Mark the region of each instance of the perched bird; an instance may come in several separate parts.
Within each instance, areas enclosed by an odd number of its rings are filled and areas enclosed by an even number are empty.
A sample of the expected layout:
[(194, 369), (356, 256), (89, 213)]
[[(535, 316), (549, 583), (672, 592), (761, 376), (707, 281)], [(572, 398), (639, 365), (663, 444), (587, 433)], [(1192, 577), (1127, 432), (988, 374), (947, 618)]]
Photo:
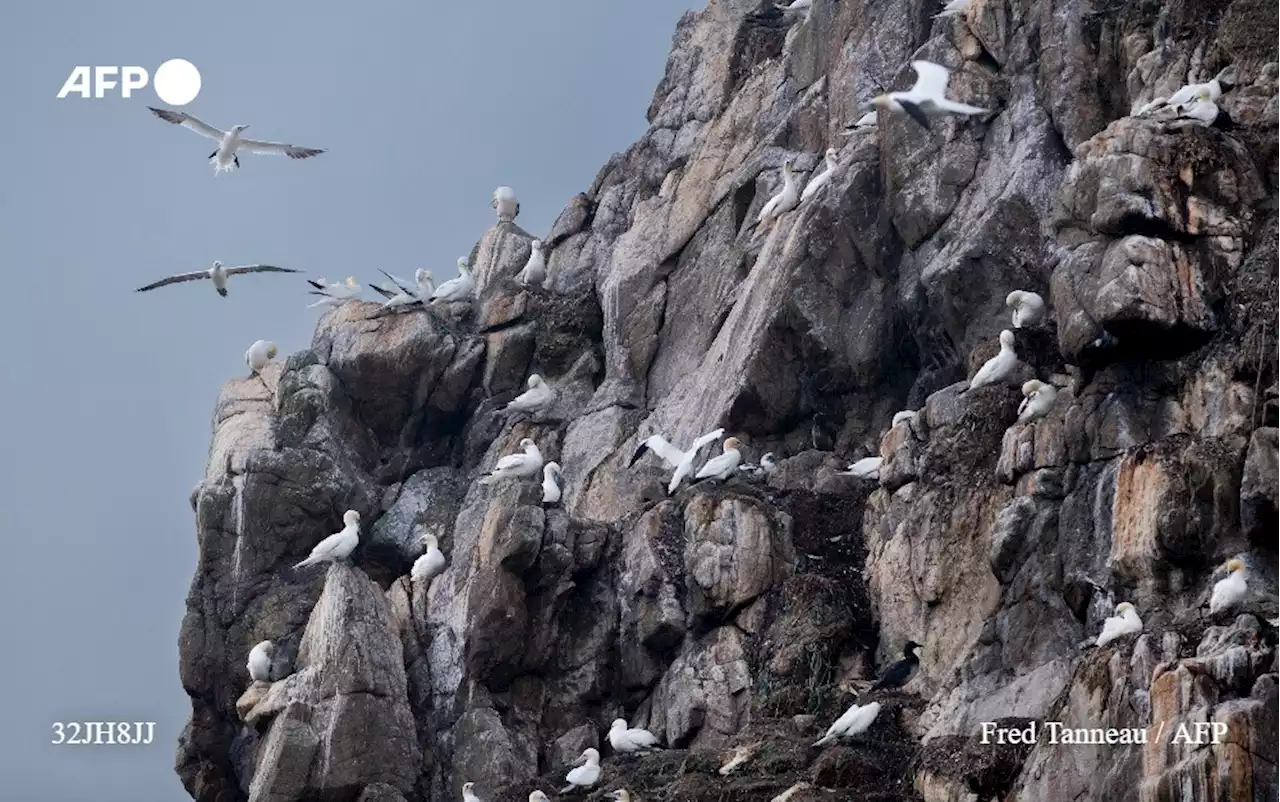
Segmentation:
[(273, 359), (277, 356), (278, 350), (276, 344), (263, 340), (258, 340), (253, 343), (245, 353), (245, 360), (253, 374), (257, 374)]
[(272, 155), (286, 155), (292, 159), (304, 159), (323, 153), (323, 149), (307, 148), (284, 143), (263, 141), (241, 138), (241, 134), (249, 125), (235, 125), (228, 132), (218, 129), (185, 112), (147, 107), (160, 119), (186, 128), (203, 136), (218, 140), (218, 146), (209, 158), (215, 169), (215, 175), (224, 171), (228, 172), (239, 167), (238, 152)]
[(534, 373), (530, 375), (527, 381), (527, 389), (503, 407), (503, 412), (523, 412), (532, 414), (545, 411), (554, 405), (557, 398), (557, 392), (538, 374)]
[(329, 284), (322, 278), (317, 281), (308, 279), (307, 282), (314, 288), (309, 294), (323, 296), (317, 301), (307, 306), (309, 308), (322, 306), (338, 307), (350, 300), (358, 298), (360, 291), (359, 284), (353, 276), (348, 276), (344, 282)]
[(543, 494), (542, 500), (543, 504), (555, 504), (561, 500), (562, 492), (560, 485), (562, 478), (560, 465), (556, 461), (546, 462), (543, 468), (543, 480), (542, 484)]
[(936, 19), (947, 18), (964, 15), (968, 12), (971, 0), (950, 0), (944, 7), (941, 12), (933, 17)]
[(534, 441), (528, 438), (520, 440), (520, 446), (525, 453), (506, 455), (499, 459), (490, 473), (478, 481), (484, 485), (492, 484), (504, 478), (530, 478), (541, 472), (544, 463), (541, 453)]
[(910, 640), (904, 645), (903, 652), (904, 657), (896, 661), (886, 668), (879, 678), (871, 687), (868, 692), (872, 692), (883, 689), (890, 689), (900, 687), (907, 683), (918, 667), (919, 659), (915, 652), (922, 647), (918, 643)]
[(1245, 575), (1245, 564), (1241, 560), (1234, 558), (1225, 563), (1229, 575), (1215, 584), (1210, 598), (1210, 613), (1213, 615), (1230, 610), (1239, 604), (1247, 594), (1247, 585)]
[(696, 481), (712, 479), (722, 481), (727, 479), (735, 473), (741, 461), (740, 441), (735, 436), (726, 439), (723, 445), (723, 453), (707, 461), (694, 477)]
[(804, 16), (806, 20), (808, 15), (812, 7), (813, 0), (794, 0), (789, 4), (781, 8), (785, 16)]
[(148, 291), (159, 287), (177, 283), (205, 279), (211, 279), (218, 294), (223, 297), (227, 296), (227, 286), (228, 278), (233, 275), (268, 272), (295, 273), (302, 272), (298, 270), (260, 264), (226, 267), (219, 261), (215, 260), (210, 269), (172, 275), (137, 289), (138, 292)]
[(965, 115), (985, 114), (990, 110), (953, 101), (945, 97), (951, 71), (940, 65), (928, 61), (918, 60), (910, 63), (917, 75), (916, 81), (910, 90), (879, 95), (863, 105), (862, 110), (869, 111), (876, 108), (905, 112), (925, 129), (930, 129), (929, 116), (950, 113)]
[(772, 452), (767, 452), (762, 456), (759, 464), (743, 464), (739, 466), (738, 471), (756, 477), (761, 477), (769, 475), (776, 469), (777, 465), (776, 455)]
[(524, 267), (517, 278), (522, 285), (541, 285), (546, 277), (546, 265), (545, 256), (542, 251), (542, 241), (534, 239), (531, 243), (530, 255)]
[(466, 782), (462, 788), (462, 798), (463, 802), (480, 802), (479, 798), (474, 792), (474, 782)]
[(434, 277), (428, 269), (420, 268), (415, 271), (414, 281), (410, 282), (380, 269), (378, 270), (392, 282), (394, 289), (370, 283), (370, 287), (387, 299), (381, 308), (385, 310), (395, 310), (424, 303), (435, 290)]
[(624, 788), (620, 788), (610, 792), (606, 795), (617, 802), (631, 802), (631, 796), (628, 790)]
[(846, 470), (841, 472), (842, 475), (849, 475), (860, 479), (879, 480), (879, 473), (883, 460), (881, 457), (865, 457), (847, 466)]
[(843, 130), (850, 133), (857, 131), (878, 127), (878, 112), (874, 110), (866, 112), (855, 121), (846, 125)]
[(424, 552), (415, 560), (410, 573), (411, 579), (414, 584), (429, 584), (433, 578), (443, 573), (447, 565), (447, 561), (438, 546), (438, 538), (433, 534), (428, 533), (423, 536), (423, 540), (426, 547)]
[(1046, 416), (1056, 402), (1058, 390), (1055, 386), (1033, 379), (1024, 383), (1021, 388), (1024, 398), (1018, 409), (1018, 424), (1026, 423)]
[(906, 410), (896, 412), (891, 421), (891, 427), (896, 426), (904, 421), (909, 422), (914, 421), (918, 411)]
[(636, 728), (629, 728), (625, 720), (620, 718), (612, 722), (608, 735), (609, 742), (615, 752), (622, 753), (644, 752), (661, 749), (657, 737), (646, 729)]
[(360, 514), (354, 510), (348, 510), (343, 515), (344, 529), (325, 538), (315, 546), (307, 558), (293, 566), (297, 569), (323, 562), (335, 562), (347, 559), (357, 546), (359, 541)]
[(494, 190), (491, 206), (496, 211), (499, 221), (512, 222), (520, 212), (520, 205), (514, 190), (505, 186), (501, 186)]
[(1122, 602), (1115, 607), (1116, 616), (1107, 618), (1099, 635), (1096, 640), (1096, 645), (1102, 647), (1115, 640), (1126, 635), (1142, 631), (1143, 624), (1132, 604), (1127, 602)]
[(437, 287), (430, 297), (430, 303), (448, 303), (464, 301), (469, 301), (473, 296), (476, 286), (468, 264), (465, 258), (458, 258), (457, 264), (459, 271), (459, 276), (444, 282)]
[(528, 797), (528, 802), (550, 802), (549, 798), (545, 793), (540, 790), (535, 789)]
[(837, 166), (839, 152), (832, 148), (828, 148), (825, 152), (825, 168), (808, 182), (800, 196), (800, 203), (804, 202), (815, 196), (819, 191), (831, 181)]
[(570, 785), (559, 792), (563, 794), (578, 788), (585, 789), (595, 784), (601, 776), (600, 755), (595, 748), (587, 748), (575, 762), (575, 767), (565, 776)]
[(761, 209), (757, 219), (758, 229), (763, 229), (784, 214), (796, 208), (799, 202), (799, 191), (796, 184), (793, 172), (793, 159), (786, 159), (782, 165), (783, 185), (780, 191), (771, 198)]
[(695, 440), (691, 448), (687, 452), (682, 452), (659, 434), (648, 437), (637, 449), (627, 467), (633, 466), (643, 455), (646, 450), (653, 452), (670, 467), (675, 469), (668, 487), (668, 495), (673, 494), (683, 479), (691, 473), (698, 452), (705, 446), (717, 440), (723, 435), (724, 429), (720, 428), (703, 435)]
[(1234, 65), (1222, 69), (1214, 78), (1207, 82), (1185, 85), (1165, 100), (1165, 105), (1175, 107), (1180, 106), (1201, 96), (1209, 102), (1216, 103), (1226, 89), (1236, 84), (1237, 77)]
[(829, 727), (824, 736), (814, 743), (814, 747), (822, 746), (839, 738), (849, 738), (865, 732), (874, 721), (880, 710), (880, 703), (873, 702), (864, 706), (854, 703)]
[(277, 647), (271, 640), (264, 640), (253, 647), (249, 653), (247, 665), (249, 676), (253, 682), (270, 682), (271, 665)]
[(1201, 90), (1190, 100), (1177, 107), (1177, 118), (1190, 120), (1206, 127), (1211, 126), (1219, 116), (1219, 107), (1209, 97), (1208, 90)]
[(1043, 298), (1035, 292), (1019, 290), (1015, 290), (1008, 294), (1005, 302), (1007, 307), (1013, 309), (1012, 322), (1014, 328), (1021, 328), (1038, 324), (1044, 317), (1046, 305)]
[(999, 334), (1000, 352), (985, 362), (970, 381), (968, 386), (962, 393), (984, 386), (1003, 383), (1013, 374), (1018, 362), (1017, 356), (1014, 350), (1015, 337), (1010, 330), (1004, 330)]

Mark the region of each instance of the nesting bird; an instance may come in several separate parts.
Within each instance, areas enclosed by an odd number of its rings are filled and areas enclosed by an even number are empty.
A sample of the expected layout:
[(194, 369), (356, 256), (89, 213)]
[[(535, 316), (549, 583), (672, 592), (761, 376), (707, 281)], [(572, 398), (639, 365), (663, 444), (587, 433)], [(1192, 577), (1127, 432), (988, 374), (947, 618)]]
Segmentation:
[(524, 267), (518, 276), (518, 282), (524, 285), (534, 285), (541, 286), (547, 276), (545, 256), (542, 250), (542, 242), (536, 239), (531, 241), (530, 255)]
[(181, 126), (201, 135), (217, 140), (219, 145), (208, 158), (214, 167), (215, 174), (231, 171), (239, 167), (238, 153), (242, 152), (269, 155), (286, 155), (291, 159), (305, 159), (324, 153), (323, 149), (308, 148), (284, 143), (255, 140), (242, 138), (241, 134), (249, 125), (236, 125), (227, 131), (220, 130), (187, 113), (148, 107), (151, 112), (164, 121)]
[(496, 212), (498, 220), (508, 222), (513, 221), (520, 212), (520, 205), (514, 190), (505, 186), (500, 186), (494, 190), (491, 206)]
[(430, 303), (448, 303), (468, 301), (472, 298), (476, 285), (466, 258), (458, 258), (457, 263), (459, 271), (459, 276), (444, 282), (438, 286), (430, 296)]
[(560, 791), (566, 793), (576, 788), (585, 789), (590, 787), (598, 781), (601, 775), (600, 758), (599, 752), (593, 748), (587, 748), (575, 762), (575, 768), (568, 772), (566, 779), (571, 784)]
[(668, 487), (668, 495), (673, 494), (681, 483), (693, 470), (693, 463), (702, 448), (720, 438), (724, 432), (723, 427), (696, 438), (689, 451), (681, 451), (659, 434), (652, 435), (642, 442), (629, 462), (628, 467), (632, 466), (648, 451), (653, 452), (670, 467), (675, 469)]
[(1035, 292), (1019, 290), (1015, 290), (1008, 294), (1005, 302), (1007, 307), (1013, 309), (1012, 322), (1014, 328), (1020, 328), (1037, 325), (1044, 317), (1046, 306), (1043, 298)]
[(1227, 561), (1226, 566), (1229, 575), (1215, 584), (1210, 598), (1210, 612), (1212, 616), (1230, 610), (1238, 605), (1247, 595), (1247, 585), (1245, 575), (1245, 565), (1243, 561), (1234, 558)]
[(808, 182), (800, 196), (800, 203), (804, 203), (813, 197), (830, 182), (837, 167), (839, 152), (832, 148), (828, 148), (825, 152), (824, 163), (824, 169)]
[(739, 466), (739, 472), (755, 477), (762, 477), (773, 473), (777, 466), (777, 462), (776, 455), (772, 452), (767, 452), (761, 458), (759, 464), (753, 464), (747, 463)]
[(1023, 424), (1046, 416), (1055, 404), (1059, 389), (1050, 384), (1033, 379), (1024, 383), (1021, 388), (1024, 398), (1018, 409), (1018, 423)]
[(757, 219), (758, 231), (766, 228), (782, 215), (796, 208), (799, 203), (799, 191), (796, 185), (793, 170), (793, 159), (786, 159), (782, 166), (783, 186), (761, 209)]
[(343, 515), (344, 528), (339, 532), (326, 537), (315, 546), (307, 558), (294, 565), (295, 570), (322, 562), (335, 562), (347, 559), (357, 546), (359, 541), (360, 514), (354, 510), (348, 510)]
[(327, 306), (335, 308), (359, 296), (360, 292), (359, 284), (353, 276), (348, 276), (345, 281), (327, 284), (323, 277), (317, 281), (308, 279), (307, 282), (314, 288), (309, 294), (323, 296), (318, 300), (307, 307)]
[(881, 708), (880, 702), (873, 702), (864, 706), (854, 703), (829, 727), (824, 736), (814, 743), (813, 747), (819, 747), (841, 738), (849, 738), (865, 732), (872, 725)]
[(527, 389), (511, 401), (503, 408), (503, 412), (522, 412), (532, 414), (546, 411), (554, 405), (557, 395), (554, 389), (544, 381), (539, 374), (534, 373), (530, 375), (527, 381)]
[(1115, 607), (1116, 616), (1108, 617), (1105, 621), (1101, 632), (1096, 640), (1096, 644), (1099, 648), (1121, 637), (1142, 631), (1143, 624), (1133, 605), (1127, 602), (1122, 602)]
[(661, 749), (657, 737), (646, 729), (638, 728), (629, 728), (625, 719), (618, 718), (612, 722), (608, 737), (611, 746), (617, 753), (629, 753), (644, 752)]
[(382, 306), (383, 310), (399, 309), (425, 302), (435, 290), (434, 279), (430, 271), (420, 268), (415, 271), (414, 281), (412, 283), (379, 269), (393, 284), (394, 290), (371, 284), (372, 288), (387, 299)]
[(1209, 92), (1201, 89), (1194, 97), (1177, 107), (1177, 119), (1183, 119), (1192, 121), (1206, 127), (1211, 126), (1219, 116), (1219, 108), (1214, 101), (1209, 99)]
[(841, 472), (841, 475), (848, 475), (860, 479), (875, 480), (879, 480), (879, 473), (883, 460), (881, 457), (867, 457), (858, 460), (847, 466), (846, 470)]
[(1015, 338), (1012, 332), (1006, 329), (999, 334), (1000, 350), (998, 354), (985, 362), (970, 381), (968, 387), (962, 393), (976, 388), (1005, 382), (1014, 372), (1017, 366), (1018, 360), (1014, 347)]
[(433, 578), (443, 573), (447, 565), (447, 561), (438, 545), (438, 538), (433, 534), (428, 533), (423, 536), (425, 551), (415, 561), (411, 569), (410, 576), (413, 583), (428, 585)]
[(263, 340), (257, 340), (246, 351), (244, 358), (253, 375), (260, 373), (272, 359), (276, 358), (278, 351), (277, 346), (271, 342)]
[(462, 798), (463, 802), (481, 802), (474, 792), (474, 782), (466, 782), (462, 787)]
[(735, 436), (726, 439), (723, 445), (723, 453), (707, 461), (695, 476), (695, 481), (708, 480), (726, 480), (735, 473), (741, 461), (740, 441)]
[(540, 451), (534, 441), (528, 438), (523, 438), (520, 443), (523, 453), (507, 455), (499, 459), (490, 473), (478, 481), (483, 485), (489, 485), (506, 478), (529, 478), (535, 476), (541, 472), (544, 462)]
[(1226, 89), (1236, 84), (1237, 77), (1234, 65), (1225, 68), (1207, 82), (1185, 85), (1165, 100), (1165, 106), (1180, 106), (1202, 96), (1206, 100), (1215, 104)]
[(247, 667), (250, 678), (255, 682), (270, 682), (271, 665), (276, 649), (275, 644), (269, 640), (264, 640), (253, 647), (248, 655)]
[(222, 297), (228, 297), (227, 284), (230, 276), (243, 274), (268, 272), (297, 273), (302, 271), (263, 264), (258, 264), (227, 267), (221, 262), (215, 260), (210, 269), (172, 275), (137, 289), (138, 292), (148, 291), (162, 286), (195, 280), (210, 279), (217, 293)]
[(560, 502), (562, 495), (561, 483), (563, 478), (560, 465), (556, 461), (546, 462), (543, 468), (543, 476), (542, 487), (543, 493), (542, 504), (554, 504)]
[(606, 795), (617, 802), (631, 802), (631, 796), (628, 790), (624, 788), (620, 788), (610, 792)]
[(926, 130), (931, 127), (929, 117), (951, 113), (969, 116), (986, 113), (990, 110), (950, 100), (945, 96), (951, 72), (940, 65), (928, 61), (918, 60), (910, 63), (917, 75), (916, 81), (910, 90), (881, 94), (862, 106), (862, 110), (869, 111), (877, 108), (897, 112), (905, 112)]

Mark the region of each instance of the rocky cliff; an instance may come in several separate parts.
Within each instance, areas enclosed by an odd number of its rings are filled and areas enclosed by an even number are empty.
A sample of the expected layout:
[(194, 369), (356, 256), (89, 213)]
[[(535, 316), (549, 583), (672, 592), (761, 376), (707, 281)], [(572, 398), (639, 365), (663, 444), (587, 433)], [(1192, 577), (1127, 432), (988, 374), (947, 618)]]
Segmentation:
[[(200, 554), (180, 638), (181, 676), (193, 706), (176, 767), (192, 797), (203, 802), (454, 800), (469, 779), (484, 800), (524, 800), (535, 786), (554, 793), (569, 762), (587, 745), (605, 752), (602, 791), (626, 785), (640, 800), (766, 800), (803, 781), (791, 799), (1207, 802), (1276, 798), (1277, 343), (1277, 10), (1263, 0), (974, 0), (966, 17), (936, 20), (933, 0), (816, 0), (807, 20), (794, 22), (747, 0), (717, 0), (682, 21), (642, 139), (607, 164), (546, 235), (550, 277), (544, 290), (515, 284), (533, 236), (507, 221), (484, 233), (473, 254), (480, 295), (471, 310), (372, 317), (372, 304), (349, 303), (320, 320), (311, 348), (221, 391), (206, 476), (192, 496)], [(743, 477), (663, 495), (668, 474), (651, 458), (626, 466), (639, 441), (658, 431), (682, 444), (717, 426), (782, 462), (763, 482)], [(992, 113), (935, 120), (930, 130), (882, 111), (877, 129), (841, 132), (871, 95), (909, 86), (917, 57), (952, 68), (951, 95)], [(923, 643), (919, 673), (900, 691), (878, 694), (884, 709), (865, 737), (815, 750), (807, 746), (909, 639)], [(1042, 325), (1015, 330), (1020, 372), (1007, 384), (960, 392), (1008, 326), (1007, 292), (1038, 291), (1051, 305)], [(1130, 110), (1232, 64), (1238, 72), (1212, 127), (1130, 114)], [(1146, 745), (982, 745), (981, 724), (1148, 728)], [(564, 467), (564, 503), (544, 508), (536, 481), (479, 486), (474, 480), (527, 436)], [(763, 235), (752, 228), (787, 159), (811, 175), (828, 146), (840, 151), (834, 181)], [(350, 565), (291, 570), (349, 509), (362, 513), (362, 541)], [(612, 756), (603, 733), (616, 716), (654, 731), (670, 749), (644, 759)], [(1206, 598), (1231, 556), (1246, 560), (1250, 595), (1232, 614), (1210, 616)], [(559, 390), (556, 408), (532, 418), (498, 412), (536, 371)], [(1146, 631), (1100, 648), (1082, 646), (1121, 600), (1135, 604)], [(1017, 425), (1020, 380), (1036, 376), (1061, 388), (1049, 415)], [(438, 536), (449, 567), (426, 588), (406, 576), (427, 532)], [(278, 643), (271, 682), (250, 683), (244, 657), (263, 638)], [(1175, 742), (1170, 733), (1201, 721), (1227, 725), (1217, 742)], [(846, 463), (873, 453), (885, 459), (877, 482), (839, 475)], [(726, 777), (717, 770), (738, 747), (749, 759)]]

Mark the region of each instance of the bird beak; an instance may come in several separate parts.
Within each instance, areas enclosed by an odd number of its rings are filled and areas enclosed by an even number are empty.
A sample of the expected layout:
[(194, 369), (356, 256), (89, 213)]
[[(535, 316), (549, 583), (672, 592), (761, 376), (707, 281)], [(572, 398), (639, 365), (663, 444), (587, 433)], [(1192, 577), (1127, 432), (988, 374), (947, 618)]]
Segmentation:
[(587, 759), (586, 755), (582, 755), (572, 764), (575, 766), (579, 766), (584, 765)]

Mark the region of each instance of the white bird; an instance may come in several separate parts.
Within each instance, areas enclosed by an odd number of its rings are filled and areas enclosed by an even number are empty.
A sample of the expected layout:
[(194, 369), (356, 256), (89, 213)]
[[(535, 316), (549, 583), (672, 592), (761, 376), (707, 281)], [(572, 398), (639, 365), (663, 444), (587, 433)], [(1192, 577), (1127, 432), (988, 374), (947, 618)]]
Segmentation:
[(723, 443), (723, 453), (707, 461), (694, 477), (695, 481), (708, 479), (723, 480), (727, 479), (735, 473), (741, 461), (740, 441), (734, 437), (730, 437)]
[(769, 802), (789, 802), (796, 794), (813, 786), (807, 781), (799, 781), (781, 793), (772, 798)]
[(854, 703), (830, 726), (822, 738), (815, 742), (813, 746), (821, 746), (840, 738), (852, 737), (866, 731), (874, 721), (880, 710), (881, 706), (879, 702), (873, 702), (864, 706)]
[(804, 202), (815, 196), (819, 191), (831, 181), (837, 166), (838, 152), (832, 148), (825, 150), (825, 169), (808, 182), (800, 196), (800, 203)]
[(1165, 100), (1165, 105), (1174, 107), (1181, 106), (1203, 95), (1204, 99), (1214, 103), (1220, 98), (1224, 90), (1224, 85), (1229, 88), (1237, 82), (1235, 66), (1228, 66), (1219, 72), (1214, 78), (1207, 82), (1185, 85)]
[(525, 438), (520, 441), (520, 446), (525, 453), (506, 455), (499, 459), (490, 473), (478, 481), (484, 485), (492, 484), (504, 478), (530, 478), (541, 472), (543, 465), (543, 458), (540, 451), (532, 439)]
[(447, 561), (438, 546), (438, 540), (436, 536), (428, 533), (423, 536), (426, 549), (415, 561), (411, 569), (410, 577), (413, 583), (427, 585), (434, 577), (443, 573), (447, 565)]
[(462, 798), (463, 802), (480, 802), (479, 797), (474, 792), (474, 782), (466, 782), (462, 788)]
[(575, 762), (575, 767), (566, 776), (569, 786), (561, 790), (561, 793), (566, 793), (577, 788), (588, 788), (597, 782), (601, 774), (601, 768), (599, 764), (600, 756), (598, 751), (593, 748), (587, 748)]
[(618, 802), (631, 802), (631, 796), (628, 790), (623, 788), (609, 792), (606, 796)]
[(918, 411), (906, 410), (896, 412), (891, 421), (891, 427), (896, 426), (904, 421), (909, 422), (914, 421)]
[(796, 208), (799, 202), (799, 193), (792, 170), (793, 166), (793, 159), (786, 159), (782, 165), (783, 185), (780, 191), (771, 198), (761, 209), (757, 219), (757, 227), (766, 227), (782, 215)]
[(1132, 604), (1127, 602), (1122, 602), (1115, 607), (1116, 616), (1108, 617), (1105, 621), (1101, 632), (1096, 640), (1096, 645), (1101, 647), (1125, 635), (1142, 631), (1143, 624)]
[(846, 125), (843, 130), (850, 133), (860, 130), (863, 130), (878, 127), (878, 112), (873, 109), (865, 113), (855, 121)]
[(238, 153), (242, 152), (266, 155), (286, 155), (292, 159), (303, 159), (322, 154), (325, 150), (304, 147), (278, 142), (272, 142), (241, 138), (241, 134), (249, 125), (236, 125), (227, 131), (220, 130), (187, 113), (147, 107), (159, 118), (218, 141), (218, 147), (209, 157), (216, 174), (225, 171), (230, 171), (239, 167)]
[(359, 539), (360, 514), (354, 510), (348, 510), (343, 515), (344, 529), (325, 538), (314, 547), (308, 558), (294, 565), (295, 570), (322, 562), (334, 562), (345, 560), (357, 547)]
[(307, 306), (309, 308), (324, 306), (337, 307), (360, 296), (360, 286), (353, 276), (348, 276), (345, 281), (329, 284), (322, 278), (317, 281), (308, 279), (307, 282), (314, 288), (309, 294), (323, 296), (317, 301)]
[(430, 297), (430, 303), (449, 303), (471, 300), (476, 286), (468, 264), (465, 258), (458, 258), (457, 263), (459, 271), (459, 276), (444, 282), (437, 287)]
[(652, 750), (661, 749), (656, 736), (648, 730), (640, 728), (629, 728), (627, 722), (619, 717), (612, 722), (608, 735), (609, 742), (615, 752), (622, 753), (647, 752)]
[(137, 289), (138, 292), (148, 291), (159, 287), (177, 283), (205, 279), (211, 279), (218, 294), (223, 297), (227, 296), (227, 286), (228, 278), (233, 275), (268, 272), (297, 273), (302, 271), (263, 264), (258, 264), (227, 267), (215, 260), (210, 269), (172, 275)]
[(1217, 582), (1212, 591), (1210, 603), (1210, 614), (1214, 615), (1231, 609), (1244, 599), (1247, 593), (1247, 585), (1245, 575), (1245, 564), (1241, 560), (1234, 558), (1226, 562), (1226, 568), (1229, 572), (1227, 577)]
[(772, 452), (767, 452), (761, 458), (759, 464), (743, 464), (739, 466), (738, 471), (755, 477), (766, 476), (772, 473), (776, 470), (777, 464), (776, 455)]
[(929, 116), (950, 113), (965, 115), (985, 114), (990, 110), (946, 99), (946, 91), (951, 72), (944, 67), (928, 61), (918, 60), (910, 63), (917, 75), (916, 81), (910, 90), (879, 95), (863, 106), (863, 110), (869, 111), (875, 108), (905, 112), (926, 129), (930, 128)]
[(514, 190), (505, 186), (501, 186), (494, 190), (491, 206), (495, 210), (500, 221), (513, 221), (520, 211), (520, 205)]
[(1014, 347), (1015, 339), (1013, 333), (1009, 330), (1004, 330), (999, 334), (1000, 352), (985, 362), (974, 376), (966, 389), (960, 393), (980, 387), (1004, 382), (1014, 373), (1018, 360)]
[(1177, 107), (1177, 118), (1190, 120), (1207, 127), (1212, 125), (1219, 114), (1219, 108), (1209, 97), (1207, 90), (1202, 90), (1195, 97)]
[(1021, 388), (1024, 398), (1018, 409), (1018, 424), (1026, 423), (1046, 416), (1055, 404), (1058, 392), (1057, 388), (1050, 384), (1033, 379), (1024, 383)]
[(276, 650), (275, 644), (269, 640), (264, 640), (253, 647), (248, 656), (247, 667), (250, 678), (255, 682), (270, 682), (270, 673), (272, 660)]
[(550, 802), (548, 796), (540, 790), (535, 789), (528, 797), (528, 802)]
[(883, 461), (881, 457), (867, 457), (856, 461), (848, 466), (841, 474), (852, 476), (860, 479), (879, 480), (879, 472)]
[(549, 461), (543, 467), (543, 479), (542, 486), (543, 492), (542, 503), (547, 504), (555, 504), (561, 500), (562, 492), (560, 485), (562, 478), (561, 468), (557, 462)]
[(697, 438), (689, 450), (682, 452), (659, 434), (652, 435), (642, 442), (628, 464), (630, 468), (641, 458), (646, 450), (652, 451), (670, 467), (675, 469), (668, 487), (668, 495), (673, 494), (682, 481), (692, 472), (693, 464), (698, 452), (705, 446), (717, 440), (723, 435), (724, 429), (720, 428)]
[(1015, 328), (1021, 328), (1038, 324), (1044, 317), (1046, 306), (1043, 298), (1035, 292), (1019, 290), (1015, 290), (1008, 294), (1005, 302), (1007, 307), (1013, 309), (1012, 323)]
[(944, 7), (941, 12), (933, 17), (936, 19), (946, 18), (963, 15), (967, 14), (971, 0), (950, 0)]
[(541, 241), (536, 239), (531, 242), (530, 255), (517, 280), (524, 285), (541, 285), (546, 277), (546, 263)]
[(791, 16), (803, 15), (807, 19), (808, 13), (811, 11), (813, 0), (794, 0), (788, 5), (781, 7), (784, 15)]
[(532, 414), (545, 411), (554, 405), (557, 398), (557, 392), (538, 374), (534, 373), (530, 375), (527, 381), (527, 389), (503, 407), (503, 412), (523, 412)]
[(259, 373), (270, 361), (276, 357), (278, 350), (276, 344), (263, 340), (258, 340), (253, 343), (245, 353), (245, 359), (246, 363), (254, 374)]

